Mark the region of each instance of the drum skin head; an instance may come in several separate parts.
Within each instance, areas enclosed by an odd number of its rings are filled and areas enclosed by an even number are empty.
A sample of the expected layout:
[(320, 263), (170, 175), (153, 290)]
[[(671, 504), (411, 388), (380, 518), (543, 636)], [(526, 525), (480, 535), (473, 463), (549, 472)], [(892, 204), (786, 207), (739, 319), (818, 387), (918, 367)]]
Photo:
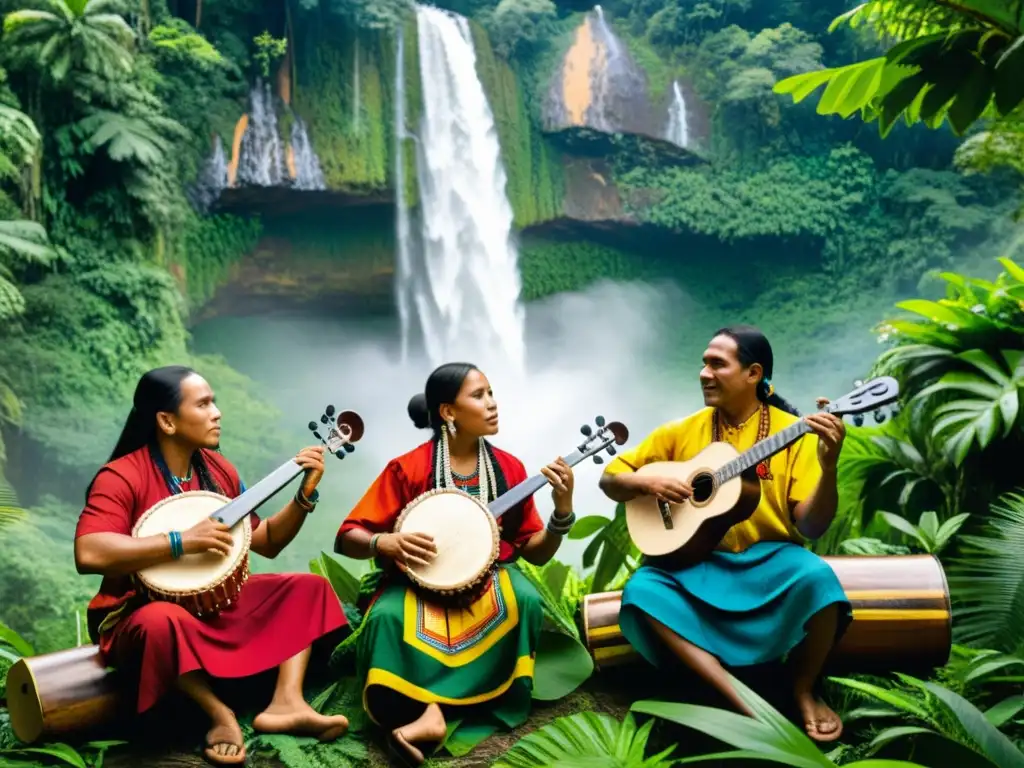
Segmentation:
[(409, 574), (426, 587), (438, 590), (456, 589), (470, 584), (494, 561), (498, 553), (498, 530), (494, 517), (483, 503), (463, 491), (455, 489), (436, 489), (423, 494), (406, 507), (396, 525), (396, 533), (425, 533), (433, 537), (438, 553), (436, 559), (428, 566), (408, 565)]
[[(159, 564), (140, 571), (137, 576), (147, 585), (167, 593), (192, 593), (220, 580), (231, 573), (248, 551), (251, 535), (251, 525), (248, 515), (230, 530), (234, 541), (230, 555), (224, 556), (210, 552), (187, 554), (177, 560)], [(141, 537), (167, 533), (172, 530), (183, 532), (214, 513), (230, 501), (228, 497), (208, 491), (190, 491), (166, 498), (151, 507), (137, 522), (132, 536)]]

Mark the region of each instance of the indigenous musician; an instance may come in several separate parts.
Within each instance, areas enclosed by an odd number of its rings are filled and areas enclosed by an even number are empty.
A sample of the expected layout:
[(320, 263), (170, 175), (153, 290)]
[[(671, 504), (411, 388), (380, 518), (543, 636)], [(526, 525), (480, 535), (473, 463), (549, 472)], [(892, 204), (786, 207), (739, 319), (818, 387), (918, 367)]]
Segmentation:
[[(213, 617), (197, 618), (175, 603), (147, 600), (133, 587), (132, 573), (187, 554), (211, 551), (227, 556), (233, 542), (227, 526), (208, 518), (184, 531), (138, 538), (131, 536), (134, 524), (152, 505), (178, 492), (208, 490), (234, 499), (245, 489), (234, 466), (215, 449), (219, 446), (221, 415), (208, 382), (189, 367), (171, 366), (149, 371), (141, 377), (134, 395), (134, 404), (108, 463), (98, 471), (88, 490), (76, 531), (75, 556), (78, 573), (99, 573), (105, 578), (88, 611), (89, 631), (107, 663), (138, 675), (137, 713), (144, 713), (173, 688), (185, 693), (212, 719), (206, 739), (205, 756), (215, 764), (242, 764), (245, 759), (244, 737), (234, 714), (213, 692), (206, 678), (241, 678), (279, 667), (273, 700), (252, 724), (258, 731), (301, 733), (332, 741), (345, 733), (349, 722), (343, 717), (322, 717), (305, 702), (301, 688), (313, 641), (346, 625), (346, 617), (328, 581), (313, 574), (251, 574), (236, 602)], [(307, 471), (295, 496), (279, 512), (263, 521), (253, 512), (251, 550), (272, 559), (294, 538), (318, 500), (317, 486), (324, 470), (322, 446), (304, 448), (294, 460)]]
[[(845, 432), (842, 420), (831, 414), (815, 413), (803, 417), (814, 431), (757, 467), (762, 500), (751, 517), (730, 529), (707, 560), (680, 570), (664, 562), (647, 562), (632, 575), (624, 590), (619, 620), (622, 634), (650, 663), (660, 667), (674, 655), (722, 693), (741, 713), (752, 715), (730, 684), (722, 665), (737, 667), (777, 660), (796, 648), (794, 693), (808, 736), (818, 741), (833, 741), (841, 736), (842, 724), (836, 713), (812, 693), (829, 652), (850, 623), (851, 607), (835, 574), (825, 561), (801, 545), (822, 535), (831, 523), (837, 508), (836, 466)], [(720, 329), (708, 344), (699, 376), (706, 407), (688, 417), (659, 426), (642, 443), (613, 460), (602, 475), (600, 486), (612, 500), (625, 501), (644, 495), (679, 504), (692, 495), (692, 488), (681, 480), (633, 474), (639, 467), (655, 461), (687, 461), (713, 441), (726, 441), (741, 452), (797, 421), (799, 412), (775, 393), (772, 385), (773, 351), (764, 334), (748, 325)]]
[(423, 598), (399, 571), (408, 563), (425, 565), (438, 553), (432, 537), (421, 533), (390, 533), (402, 509), (421, 494), (437, 487), (460, 488), (488, 503), (528, 477), (523, 462), (484, 439), (498, 432), (498, 410), (488, 378), (479, 370), (467, 363), (448, 363), (431, 372), (423, 394), (412, 397), (407, 410), (417, 428), (432, 428), (433, 438), (389, 462), (340, 527), (334, 550), (354, 558), (378, 558), (386, 574), (366, 613), (357, 646), (357, 666), (364, 683), (364, 705), (372, 720), (390, 730), (389, 746), (403, 762), (423, 763), (425, 753), (415, 744), (438, 743), (446, 736), (446, 720), (439, 705), (462, 708), (472, 704), (509, 729), (522, 724), (530, 712), (534, 657), (542, 623), (542, 600), (518, 569), (507, 566), (520, 556), (538, 566), (551, 560), (575, 520), (572, 504), (574, 476), (561, 457), (541, 470), (553, 486), (554, 513), (545, 529), (532, 496), (499, 518), (500, 540), (499, 565), (469, 609), (447, 607)]

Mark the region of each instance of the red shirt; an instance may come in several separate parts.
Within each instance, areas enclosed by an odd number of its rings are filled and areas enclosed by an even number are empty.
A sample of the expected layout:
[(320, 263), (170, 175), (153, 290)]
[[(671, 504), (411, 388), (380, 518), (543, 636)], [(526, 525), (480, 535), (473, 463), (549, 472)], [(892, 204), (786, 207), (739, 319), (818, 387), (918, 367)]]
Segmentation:
[[(75, 537), (96, 533), (117, 533), (130, 536), (135, 523), (153, 505), (172, 494), (147, 448), (143, 447), (107, 464), (98, 472), (78, 521)], [(136, 595), (135, 584), (130, 576), (104, 576), (98, 594), (90, 601), (88, 609), (88, 623), (90, 635), (94, 642), (98, 641), (100, 624), (106, 616)], [(200, 449), (211, 475), (228, 498), (240, 496), (242, 486), (238, 473), (232, 464), (219, 453), (205, 449)], [(200, 490), (198, 475), (194, 471), (192, 478), (181, 486), (183, 491)], [(254, 529), (259, 525), (259, 519), (254, 512), (251, 521)]]

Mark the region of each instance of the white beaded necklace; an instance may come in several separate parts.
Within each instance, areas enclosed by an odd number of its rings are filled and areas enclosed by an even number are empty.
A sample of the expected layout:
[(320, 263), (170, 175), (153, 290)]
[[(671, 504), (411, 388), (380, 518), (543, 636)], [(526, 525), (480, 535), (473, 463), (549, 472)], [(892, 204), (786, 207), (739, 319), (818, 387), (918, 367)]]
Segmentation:
[[(477, 469), (479, 477), (479, 499), (486, 504), (490, 499), (490, 490), (497, 487), (494, 470), (484, 446), (483, 438), (478, 438), (478, 458)], [(435, 465), (435, 487), (442, 487), (442, 471), (445, 488), (456, 488), (451, 468), (447, 429), (442, 429), (440, 442), (441, 461)]]

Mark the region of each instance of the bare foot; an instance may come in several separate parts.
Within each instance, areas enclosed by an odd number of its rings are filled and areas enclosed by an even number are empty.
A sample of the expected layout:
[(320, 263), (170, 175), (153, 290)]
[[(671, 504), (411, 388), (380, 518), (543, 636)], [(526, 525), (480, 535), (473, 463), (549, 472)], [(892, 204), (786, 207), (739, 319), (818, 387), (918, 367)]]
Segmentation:
[(837, 740), (842, 734), (843, 726), (839, 717), (829, 706), (809, 692), (796, 693), (796, 700), (805, 724), (805, 730), (810, 738), (818, 742), (831, 742)]
[(204, 750), (204, 754), (209, 761), (218, 765), (232, 765), (241, 764), (245, 762), (246, 753), (242, 731), (233, 715), (228, 713), (222, 722), (215, 722), (214, 726), (208, 731), (206, 738), (207, 746)]
[(309, 704), (304, 701), (295, 705), (273, 704), (254, 718), (253, 725), (255, 730), (267, 733), (286, 733), (294, 735), (305, 735), (316, 736), (320, 741), (327, 742), (335, 740), (346, 733), (349, 725), (348, 719), (341, 715), (326, 716), (316, 712)]
[(425, 760), (425, 756), (421, 750), (413, 745), (418, 742), (440, 742), (446, 737), (447, 727), (442, 711), (436, 703), (431, 703), (426, 709), (422, 715), (414, 722), (392, 731), (395, 742), (416, 765), (422, 764)]

